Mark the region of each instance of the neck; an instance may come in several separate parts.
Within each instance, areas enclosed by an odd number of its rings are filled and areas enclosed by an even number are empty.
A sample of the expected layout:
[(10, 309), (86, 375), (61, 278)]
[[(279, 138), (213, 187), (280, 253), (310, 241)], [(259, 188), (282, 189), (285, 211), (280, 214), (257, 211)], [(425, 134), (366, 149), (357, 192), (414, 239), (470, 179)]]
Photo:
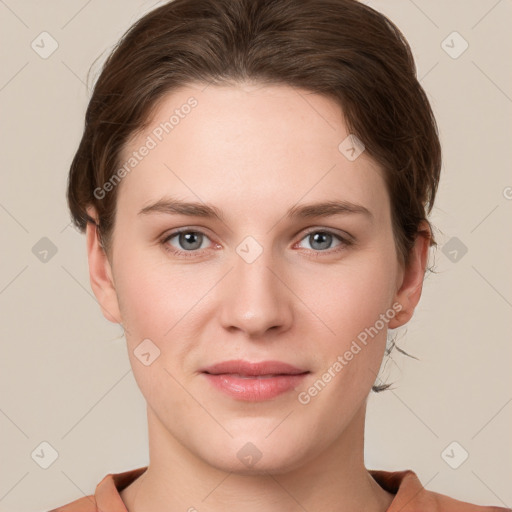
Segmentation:
[(145, 473), (120, 493), (128, 512), (140, 512), (144, 510), (194, 512), (207, 509), (212, 512), (235, 509), (241, 512), (302, 512), (306, 510), (335, 510), (341, 512), (360, 510), (371, 512), (386, 512), (394, 496), (380, 487), (366, 470), (363, 460), (363, 446), (365, 407), (359, 410), (337, 441), (298, 468), (283, 472), (260, 471), (256, 474), (243, 475), (218, 469), (195, 456), (173, 437), (169, 433), (148, 406), (148, 423), (150, 462)]

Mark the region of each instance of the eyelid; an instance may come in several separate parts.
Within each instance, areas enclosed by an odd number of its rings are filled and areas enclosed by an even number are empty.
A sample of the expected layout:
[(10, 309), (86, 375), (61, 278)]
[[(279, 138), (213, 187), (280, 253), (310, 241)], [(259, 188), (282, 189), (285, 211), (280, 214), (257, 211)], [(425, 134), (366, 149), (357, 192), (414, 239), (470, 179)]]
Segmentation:
[[(175, 247), (169, 248), (168, 242), (173, 238), (177, 236), (182, 233), (195, 233), (200, 234), (211, 240), (211, 238), (204, 230), (204, 228), (199, 228), (189, 227), (185, 226), (171, 231), (163, 235), (160, 241), (161, 244), (164, 245), (164, 249), (172, 254), (185, 257), (197, 256), (207, 249), (196, 250), (192, 251), (187, 251), (174, 248)], [(212, 244), (217, 245), (216, 243), (212, 241)]]
[(320, 232), (325, 233), (331, 234), (337, 237), (348, 244), (349, 243), (355, 243), (355, 238), (349, 233), (345, 231), (333, 228), (318, 226), (316, 227), (308, 228), (301, 240), (305, 237), (312, 233)]

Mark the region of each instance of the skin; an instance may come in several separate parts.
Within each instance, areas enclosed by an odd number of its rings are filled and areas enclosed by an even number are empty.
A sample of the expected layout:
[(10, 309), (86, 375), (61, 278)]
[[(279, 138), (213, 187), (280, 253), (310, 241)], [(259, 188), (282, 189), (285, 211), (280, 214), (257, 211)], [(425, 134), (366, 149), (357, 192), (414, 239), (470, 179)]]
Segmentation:
[[(306, 390), (348, 349), (355, 338), (398, 302), (402, 309), (386, 326), (393, 329), (409, 321), (420, 298), (428, 251), (428, 239), (418, 236), (408, 268), (401, 266), (392, 230), (390, 204), (381, 169), (365, 152), (351, 162), (337, 148), (348, 134), (339, 105), (325, 97), (288, 86), (245, 84), (223, 86), (195, 84), (170, 92), (159, 105), (150, 124), (124, 147), (123, 159), (142, 146), (148, 135), (193, 95), (199, 103), (122, 181), (119, 186), (112, 252), (107, 256), (99, 244), (94, 224), (87, 227), (87, 244), (91, 285), (106, 318), (124, 326), (133, 373), (147, 404), (150, 461), (148, 471), (120, 493), (129, 512), (148, 510), (268, 511), (339, 510), (386, 511), (394, 497), (375, 482), (363, 464), (363, 439), (367, 397), (377, 377), (385, 349), (387, 328), (381, 329), (306, 406), (297, 401), (299, 392)], [(280, 360), (310, 371), (301, 386), (268, 401), (246, 402), (231, 398), (212, 387), (198, 370), (206, 366), (229, 359)], [(137, 212), (168, 193), (179, 199), (209, 203), (224, 211), (224, 220), (157, 213), (142, 215)], [(289, 219), (284, 215), (291, 206), (330, 200), (345, 200), (366, 207), (372, 216), (354, 213), (319, 218)], [(185, 258), (166, 252), (165, 246), (192, 254), (177, 236), (164, 243), (163, 237), (182, 227), (205, 233), (193, 257)], [(161, 354), (147, 367), (133, 354), (136, 347), (147, 337), (159, 348)], [(247, 263), (235, 250), (248, 235), (254, 238), (264, 251), (253, 263)], [(257, 463), (248, 468), (236, 454), (249, 441), (263, 454)], [(327, 230), (341, 236), (351, 235), (356, 242), (346, 246), (334, 236), (323, 248), (310, 235)]]

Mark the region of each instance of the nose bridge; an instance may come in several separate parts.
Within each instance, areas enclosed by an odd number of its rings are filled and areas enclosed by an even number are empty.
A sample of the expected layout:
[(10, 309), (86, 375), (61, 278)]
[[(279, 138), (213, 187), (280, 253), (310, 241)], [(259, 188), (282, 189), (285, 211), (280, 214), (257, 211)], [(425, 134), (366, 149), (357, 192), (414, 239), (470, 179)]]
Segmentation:
[(262, 335), (270, 328), (284, 328), (291, 320), (290, 304), (286, 292), (286, 288), (279, 278), (279, 271), (276, 267), (271, 249), (264, 247), (252, 237), (247, 237), (237, 246), (233, 261), (233, 269), (230, 273), (222, 293), (222, 313), (221, 320), (224, 327), (231, 330), (235, 328), (245, 331), (247, 335), (256, 336)]

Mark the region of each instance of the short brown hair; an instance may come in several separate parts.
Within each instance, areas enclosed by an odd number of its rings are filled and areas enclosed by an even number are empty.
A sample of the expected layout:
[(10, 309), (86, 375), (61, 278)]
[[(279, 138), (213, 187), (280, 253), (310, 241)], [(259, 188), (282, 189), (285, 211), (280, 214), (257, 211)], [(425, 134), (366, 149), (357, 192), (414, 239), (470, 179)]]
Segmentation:
[[(425, 93), (416, 77), (416, 69), (409, 45), (398, 28), (383, 15), (355, 0), (175, 0), (153, 10), (139, 20), (126, 32), (107, 59), (96, 83), (86, 112), (84, 133), (70, 168), (67, 196), (74, 224), (83, 232), (88, 222), (95, 222), (86, 212), (86, 206), (93, 205), (98, 213), (98, 229), (104, 248), (109, 251), (115, 218), (117, 186), (101, 200), (93, 193), (112, 177), (120, 164), (120, 153), (129, 138), (145, 126), (160, 99), (172, 90), (193, 82), (200, 82), (225, 85), (244, 81), (295, 86), (333, 98), (341, 107), (348, 130), (362, 141), (368, 154), (383, 168), (392, 211), (393, 230), (400, 259), (406, 265), (421, 223), (431, 211), (438, 184), (441, 164), (441, 150), (435, 118)], [(420, 232), (435, 243), (431, 232)]]

